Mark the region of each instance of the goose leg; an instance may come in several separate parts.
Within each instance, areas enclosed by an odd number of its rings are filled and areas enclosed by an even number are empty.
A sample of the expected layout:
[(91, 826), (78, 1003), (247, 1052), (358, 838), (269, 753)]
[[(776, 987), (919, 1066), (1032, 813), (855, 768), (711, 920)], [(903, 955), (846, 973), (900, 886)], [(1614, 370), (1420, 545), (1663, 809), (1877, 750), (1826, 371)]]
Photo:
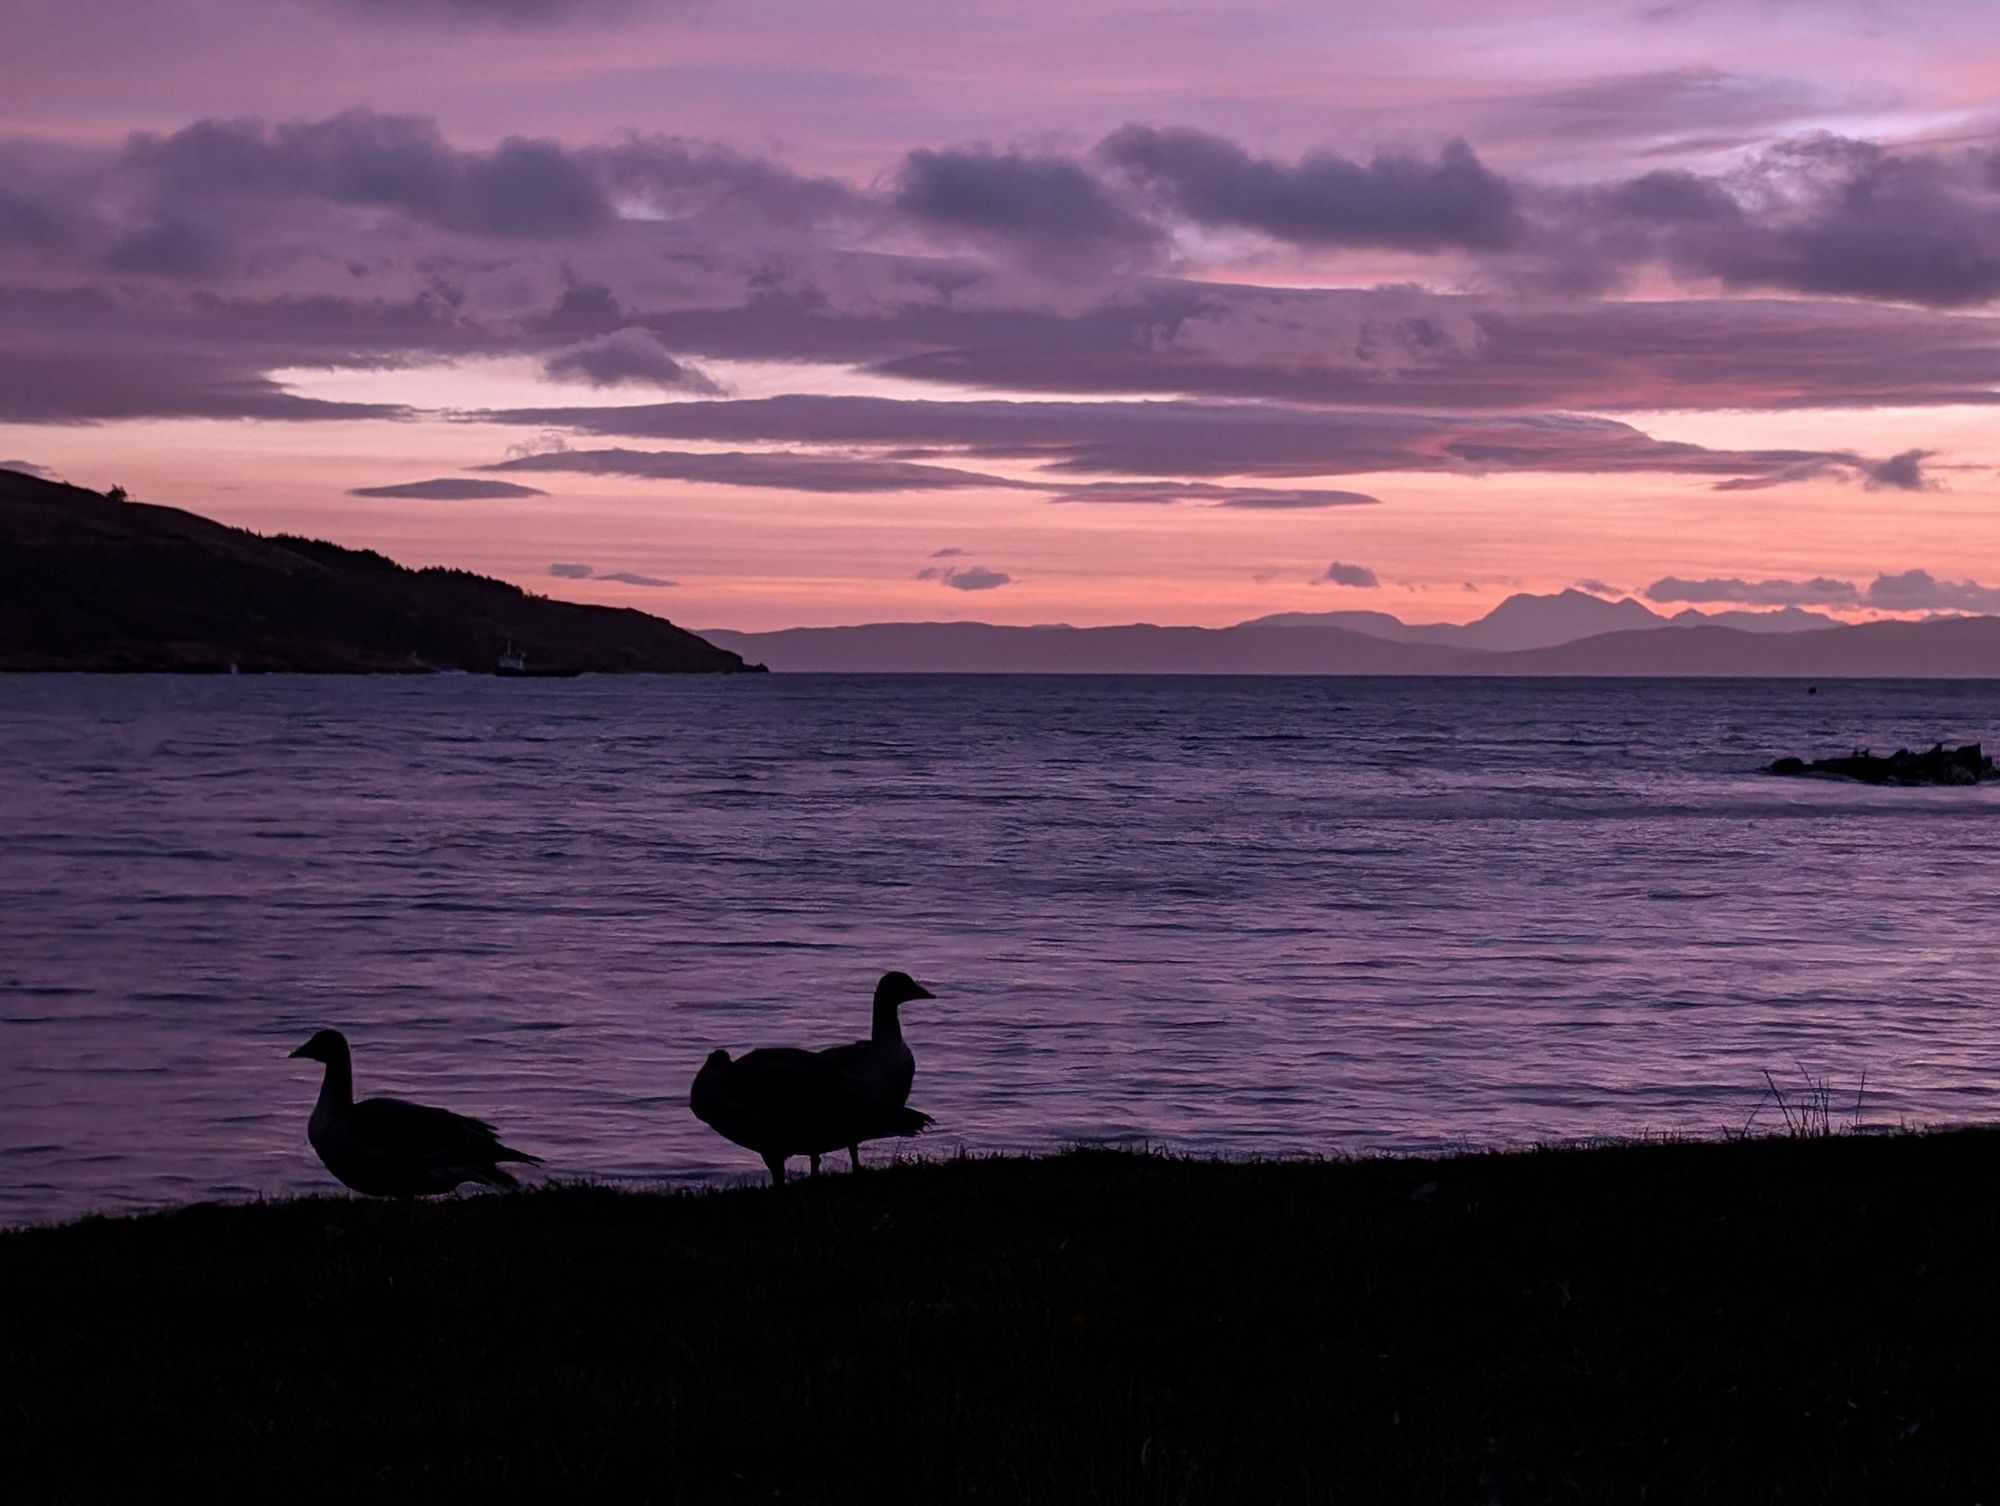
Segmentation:
[(810, 1176), (817, 1178), (820, 1174), (821, 1157), (819, 1153), (810, 1153)]
[(857, 1172), (861, 1169), (859, 1158), (859, 1149), (858, 1144), (848, 1146), (850, 1157), (851, 1170)]
[(785, 1167), (785, 1160), (783, 1156), (773, 1154), (765, 1157), (765, 1163), (771, 1175), (773, 1186), (780, 1186), (784, 1184), (786, 1178)]

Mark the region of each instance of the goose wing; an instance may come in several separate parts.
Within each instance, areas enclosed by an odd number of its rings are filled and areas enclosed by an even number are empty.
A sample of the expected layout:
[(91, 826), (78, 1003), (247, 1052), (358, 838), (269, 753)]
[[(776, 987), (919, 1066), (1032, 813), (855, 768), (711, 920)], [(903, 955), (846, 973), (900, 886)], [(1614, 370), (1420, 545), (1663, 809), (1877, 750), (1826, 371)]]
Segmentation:
[(440, 1108), (380, 1096), (355, 1103), (349, 1113), (353, 1133), (386, 1153), (424, 1160), (511, 1161), (538, 1164), (536, 1158), (501, 1144), (495, 1127), (483, 1121)]
[(927, 1117), (884, 1102), (877, 1088), (824, 1053), (795, 1048), (764, 1048), (750, 1052), (732, 1064), (729, 1081), (730, 1095), (769, 1123), (781, 1140), (805, 1150), (837, 1148), (859, 1139), (916, 1132), (930, 1122)]
[(762, 1109), (788, 1108), (819, 1115), (857, 1112), (866, 1109), (873, 1099), (866, 1082), (816, 1051), (782, 1047), (753, 1050), (735, 1062), (731, 1073), (732, 1085), (744, 1101)]
[(813, 1053), (827, 1066), (857, 1081), (880, 1107), (899, 1107), (907, 1101), (914, 1078), (914, 1058), (905, 1050), (887, 1046), (872, 1040), (860, 1041), (828, 1048)]

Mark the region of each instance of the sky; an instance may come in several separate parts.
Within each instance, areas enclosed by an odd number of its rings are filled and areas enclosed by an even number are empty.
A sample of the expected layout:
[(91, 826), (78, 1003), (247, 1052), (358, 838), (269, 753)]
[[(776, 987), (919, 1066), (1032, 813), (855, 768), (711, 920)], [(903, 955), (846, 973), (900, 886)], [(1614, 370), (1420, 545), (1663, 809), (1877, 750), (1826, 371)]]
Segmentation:
[(1517, 590), (1631, 593), (1663, 609), (1801, 605), (1851, 618), (1999, 609), (2000, 7), (1981, 0), (944, 0), (9, 0), (0, 10), (0, 462), (223, 519), (481, 571), (560, 598), (642, 607), (699, 630), (906, 620), (1228, 623), (1272, 612), (1370, 608), (1419, 621), (1468, 620)]

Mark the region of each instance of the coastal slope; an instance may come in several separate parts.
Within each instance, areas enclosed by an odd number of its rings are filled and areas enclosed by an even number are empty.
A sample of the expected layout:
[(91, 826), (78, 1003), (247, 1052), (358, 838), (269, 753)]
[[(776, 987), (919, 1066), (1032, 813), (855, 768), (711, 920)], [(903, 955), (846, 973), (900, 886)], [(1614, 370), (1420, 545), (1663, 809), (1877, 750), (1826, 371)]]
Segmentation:
[(140, 504), (0, 469), (0, 670), (193, 671), (415, 672), (453, 669), (488, 673), (511, 639), (535, 669), (634, 672), (735, 672), (757, 667), (664, 619), (632, 610), (551, 601), (500, 581), (449, 568), (407, 569), (376, 553), (301, 538), (260, 536), (177, 509)]

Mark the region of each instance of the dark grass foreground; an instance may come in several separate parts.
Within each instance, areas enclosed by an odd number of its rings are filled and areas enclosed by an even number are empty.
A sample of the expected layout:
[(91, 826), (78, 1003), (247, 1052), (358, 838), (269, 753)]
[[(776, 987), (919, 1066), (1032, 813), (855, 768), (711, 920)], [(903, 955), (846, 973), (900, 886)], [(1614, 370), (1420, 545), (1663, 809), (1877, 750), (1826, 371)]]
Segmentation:
[(706, 1502), (1977, 1501), (2000, 1488), (1999, 1134), (1968, 1133), (1665, 1145), (1411, 1161), (1236, 1166), (1107, 1153), (906, 1167), (770, 1190), (659, 1197), (577, 1188), (425, 1206), (322, 1199), (74, 1225), (0, 1236), (0, 1443), (11, 1500), (159, 1496), (184, 1486), (232, 1499), (600, 1498)]

